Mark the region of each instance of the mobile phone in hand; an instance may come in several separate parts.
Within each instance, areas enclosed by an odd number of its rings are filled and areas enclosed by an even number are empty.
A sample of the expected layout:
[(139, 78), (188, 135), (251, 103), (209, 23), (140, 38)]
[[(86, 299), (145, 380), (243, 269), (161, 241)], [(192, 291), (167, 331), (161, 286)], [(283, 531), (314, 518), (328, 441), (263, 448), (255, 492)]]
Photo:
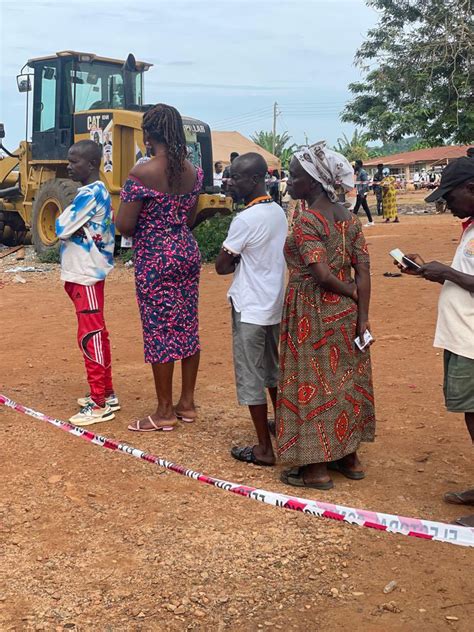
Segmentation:
[(393, 250), (389, 253), (397, 262), (405, 268), (409, 269), (413, 271), (417, 271), (420, 270), (420, 266), (417, 263), (405, 256), (401, 250), (397, 248)]

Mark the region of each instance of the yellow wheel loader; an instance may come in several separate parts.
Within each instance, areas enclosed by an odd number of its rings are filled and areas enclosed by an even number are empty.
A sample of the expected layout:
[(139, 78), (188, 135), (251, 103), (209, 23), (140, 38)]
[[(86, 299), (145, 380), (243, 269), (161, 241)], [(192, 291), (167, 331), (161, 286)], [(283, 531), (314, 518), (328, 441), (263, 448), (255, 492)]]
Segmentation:
[[(136, 61), (131, 53), (125, 61), (72, 51), (63, 51), (50, 56), (29, 60), (17, 77), (18, 89), (26, 94), (26, 139), (28, 135), (29, 117), (32, 109), (32, 123), (31, 142), (24, 140), (14, 152), (9, 150), (2, 144), (5, 136), (4, 126), (0, 123), (0, 243), (11, 245), (34, 242), (36, 252), (41, 253), (56, 246), (55, 219), (72, 201), (78, 185), (67, 178), (66, 166), (68, 149), (73, 143), (83, 139), (90, 139), (100, 144), (103, 158), (99, 175), (111, 194), (113, 207), (118, 208), (120, 190), (130, 170), (139, 159), (145, 157), (141, 128), (142, 113), (152, 106), (143, 104), (143, 77), (152, 64)], [(213, 166), (210, 127), (202, 121), (184, 117), (183, 121), (190, 160), (204, 171), (203, 189), (199, 198), (198, 211), (205, 217), (214, 213), (216, 208), (226, 214), (232, 210), (232, 198), (223, 196), (213, 185)]]

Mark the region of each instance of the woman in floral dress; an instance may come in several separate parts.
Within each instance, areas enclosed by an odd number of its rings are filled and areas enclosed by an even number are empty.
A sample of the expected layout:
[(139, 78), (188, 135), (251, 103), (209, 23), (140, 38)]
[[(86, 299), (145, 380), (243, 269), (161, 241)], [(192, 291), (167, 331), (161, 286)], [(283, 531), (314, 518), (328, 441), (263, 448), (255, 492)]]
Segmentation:
[[(143, 329), (145, 361), (152, 365), (158, 403), (155, 413), (130, 425), (129, 430), (146, 432), (173, 429), (177, 418), (190, 422), (196, 419), (194, 394), (200, 355), (198, 328), (198, 291), (201, 261), (199, 249), (190, 229), (194, 222), (198, 196), (201, 189), (203, 174), (201, 168), (196, 168), (186, 159), (187, 151), (182, 120), (178, 111), (170, 106), (159, 104), (146, 112), (143, 119), (144, 142), (151, 150), (152, 158), (135, 166), (130, 173), (121, 193), (121, 203), (115, 224), (122, 234), (134, 237), (136, 291)], [(172, 400), (172, 384), (174, 361), (182, 362), (182, 389), (180, 399), (174, 408)]]
[(390, 169), (386, 167), (382, 170), (383, 178), (379, 184), (382, 190), (382, 206), (385, 223), (389, 223), (392, 218), (395, 223), (399, 223), (396, 195), (396, 190), (395, 186), (396, 178), (390, 175)]
[[(328, 470), (336, 469), (349, 478), (360, 479), (365, 475), (357, 454), (361, 441), (374, 441), (375, 423), (370, 351), (359, 352), (353, 341), (369, 329), (368, 314), (370, 294), (369, 256), (359, 220), (337, 201), (336, 186), (341, 186), (347, 191), (353, 187), (352, 167), (343, 156), (325, 148), (324, 142), (299, 150), (291, 162), (288, 189), (293, 198), (303, 200), (303, 209), (294, 219), (293, 228), (284, 248), (289, 271), (289, 278), (281, 326), (280, 377), (277, 405), (277, 430), (278, 454), (283, 462), (298, 466), (282, 473), (282, 481), (289, 485), (328, 489), (334, 486)], [(354, 268), (355, 282), (351, 279)]]

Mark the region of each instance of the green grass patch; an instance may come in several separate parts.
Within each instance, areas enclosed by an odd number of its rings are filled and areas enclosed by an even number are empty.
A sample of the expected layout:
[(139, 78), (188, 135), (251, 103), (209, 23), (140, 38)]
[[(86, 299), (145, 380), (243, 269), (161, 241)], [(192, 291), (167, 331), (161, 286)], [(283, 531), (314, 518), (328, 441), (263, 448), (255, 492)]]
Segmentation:
[(198, 244), (204, 262), (213, 262), (216, 258), (227, 235), (230, 224), (234, 216), (225, 216), (217, 215), (199, 225), (193, 232)]
[(46, 264), (50, 263), (59, 264), (60, 262), (60, 258), (59, 247), (55, 248), (51, 248), (39, 254), (38, 258), (40, 262)]

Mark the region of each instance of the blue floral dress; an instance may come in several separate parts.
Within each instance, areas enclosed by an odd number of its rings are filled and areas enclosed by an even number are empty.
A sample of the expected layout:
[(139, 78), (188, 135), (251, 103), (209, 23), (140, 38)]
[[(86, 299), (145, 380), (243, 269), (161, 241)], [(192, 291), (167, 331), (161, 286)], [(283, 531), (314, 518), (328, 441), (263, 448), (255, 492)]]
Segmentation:
[(143, 201), (143, 207), (138, 219), (134, 236), (136, 292), (143, 328), (145, 362), (155, 364), (180, 360), (193, 355), (200, 349), (198, 329), (198, 298), (201, 257), (197, 243), (187, 224), (188, 217), (195, 204), (202, 185), (203, 173), (198, 167), (195, 185), (191, 193), (180, 195), (168, 194), (148, 188), (139, 180), (132, 177), (127, 180), (121, 192), (121, 199), (125, 202)]

